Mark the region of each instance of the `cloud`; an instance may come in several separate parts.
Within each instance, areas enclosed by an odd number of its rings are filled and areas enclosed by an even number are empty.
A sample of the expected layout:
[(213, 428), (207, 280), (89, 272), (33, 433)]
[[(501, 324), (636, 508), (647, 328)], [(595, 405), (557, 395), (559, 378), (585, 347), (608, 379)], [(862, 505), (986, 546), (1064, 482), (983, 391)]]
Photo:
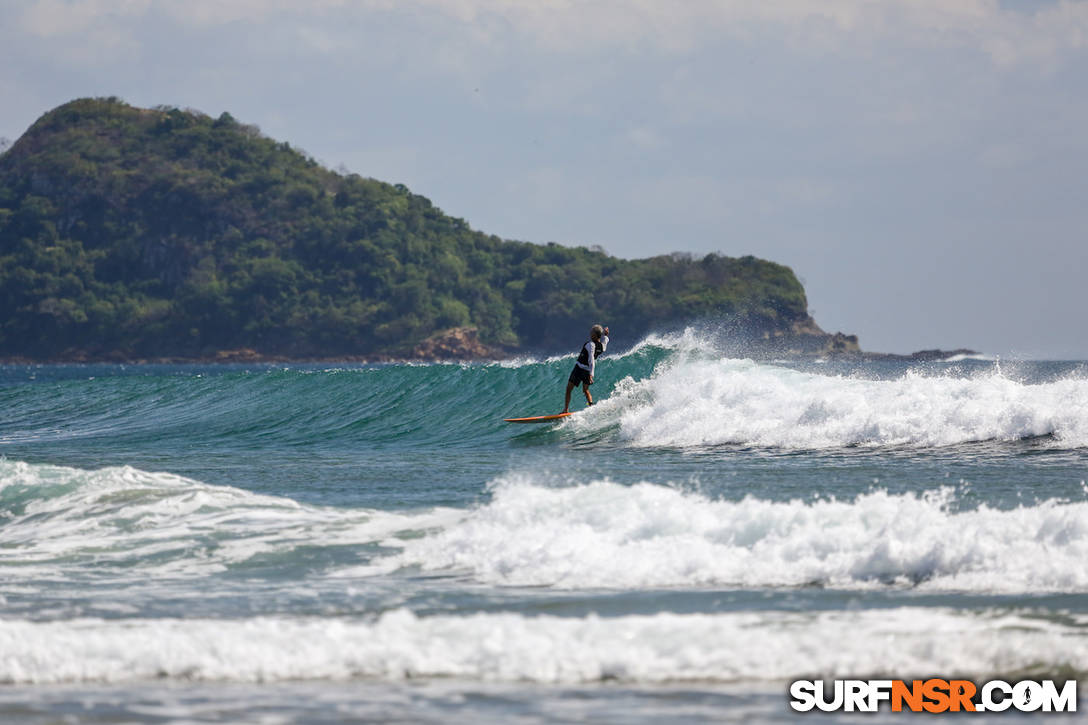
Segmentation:
[(1034, 159), (1034, 152), (1023, 146), (1008, 144), (995, 144), (984, 148), (979, 155), (979, 162), (986, 167), (993, 169), (1014, 169), (1023, 166)]
[(1037, 3), (1027, 12), (1003, 6), (999, 0), (912, 0), (876, 2), (869, 0), (824, 0), (816, 4), (807, 0), (731, 0), (691, 0), (680, 3), (665, 3), (654, 0), (559, 0), (525, 3), (502, 0), (408, 0), (406, 6), (443, 14), (465, 25), (484, 24), (499, 27), (490, 20), (501, 18), (507, 25), (542, 48), (556, 52), (596, 52), (603, 47), (639, 49), (650, 48), (669, 53), (686, 52), (701, 44), (726, 37), (743, 38), (767, 30), (788, 34), (793, 46), (817, 51), (836, 50), (847, 44), (877, 45), (890, 39), (922, 47), (960, 47), (980, 50), (1000, 67), (1028, 61), (1053, 61), (1063, 52), (1088, 46), (1088, 2)]
[(61, 0), (38, 0), (23, 7), (15, 25), (20, 35), (20, 45), (27, 44), (37, 52), (81, 69), (93, 68), (125, 58), (138, 56), (141, 46), (140, 39), (128, 30), (127, 22), (144, 14), (150, 6), (152, 0), (80, 0), (74, 3)]
[(654, 129), (643, 126), (639, 126), (628, 129), (624, 136), (625, 141), (635, 147), (642, 150), (658, 150), (665, 146), (665, 141)]
[(585, 54), (619, 50), (684, 53), (724, 38), (742, 39), (770, 31), (787, 40), (794, 48), (818, 52), (837, 52), (846, 47), (875, 48), (890, 40), (918, 47), (955, 47), (978, 50), (1000, 67), (1029, 62), (1055, 63), (1065, 52), (1088, 47), (1088, 3), (1067, 1), (1032, 3), (1027, 11), (1009, 7), (998, 0), (909, 0), (874, 2), (870, 0), (775, 0), (695, 0), (667, 3), (656, 0), (554, 0), (534, 2), (503, 0), (309, 0), (305, 3), (283, 0), (36, 0), (24, 8), (20, 23), (24, 31), (43, 38), (71, 35), (153, 11), (190, 27), (209, 27), (246, 21), (258, 25), (287, 15), (317, 25), (326, 20), (363, 19), (376, 12), (427, 19), (445, 18), (444, 31), (450, 36), (469, 34), (476, 47), (516, 46), (527, 41), (547, 52)]
[(143, 14), (151, 4), (151, 0), (79, 0), (75, 2), (66, 2), (62, 0), (38, 0), (26, 6), (20, 18), (20, 25), (24, 32), (43, 38), (52, 38), (80, 34), (92, 28), (124, 17)]
[(204, 27), (230, 24), (242, 21), (257, 23), (287, 15), (313, 19), (325, 15), (327, 11), (342, 8), (353, 8), (364, 11), (388, 4), (383, 2), (351, 2), (347, 0), (307, 0), (301, 3), (294, 0), (186, 0), (182, 3), (171, 0), (154, 0), (156, 9), (184, 24), (197, 27)]

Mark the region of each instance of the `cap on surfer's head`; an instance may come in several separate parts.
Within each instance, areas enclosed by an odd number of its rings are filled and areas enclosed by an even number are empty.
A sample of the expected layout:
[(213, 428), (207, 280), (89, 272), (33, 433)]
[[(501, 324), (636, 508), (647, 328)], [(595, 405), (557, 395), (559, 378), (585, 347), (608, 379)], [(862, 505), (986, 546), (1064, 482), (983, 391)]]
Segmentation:
[(602, 326), (598, 324), (592, 326), (590, 333), (592, 338), (596, 339), (600, 338), (603, 334), (604, 330)]

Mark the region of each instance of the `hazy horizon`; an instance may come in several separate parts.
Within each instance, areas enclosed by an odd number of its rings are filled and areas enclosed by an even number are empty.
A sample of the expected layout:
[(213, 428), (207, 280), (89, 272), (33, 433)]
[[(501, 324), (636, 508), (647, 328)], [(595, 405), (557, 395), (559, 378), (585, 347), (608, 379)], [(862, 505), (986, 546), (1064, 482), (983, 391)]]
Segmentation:
[(1088, 159), (1088, 98), (1082, 88), (1088, 65), (1088, 3), (971, 1), (961, 3), (834, 0), (825, 3), (699, 2), (667, 5), (648, 1), (514, 4), (493, 0), (320, 0), (297, 9), (293, 3), (246, 0), (215, 2), (0, 0), (9, 22), (0, 27), (0, 136), (14, 140), (43, 113), (77, 97), (115, 95), (136, 106), (171, 105), (217, 115), (224, 111), (306, 151), (327, 166), (407, 186), (477, 229), (509, 239), (601, 247), (622, 258), (671, 253), (752, 255), (791, 266), (804, 284), (814, 318), (826, 331), (858, 334), (863, 350), (892, 352), (965, 347), (1005, 357), (1088, 359), (1088, 327), (1081, 321), (1079, 293), (1088, 263), (1088, 193), (1082, 180)]

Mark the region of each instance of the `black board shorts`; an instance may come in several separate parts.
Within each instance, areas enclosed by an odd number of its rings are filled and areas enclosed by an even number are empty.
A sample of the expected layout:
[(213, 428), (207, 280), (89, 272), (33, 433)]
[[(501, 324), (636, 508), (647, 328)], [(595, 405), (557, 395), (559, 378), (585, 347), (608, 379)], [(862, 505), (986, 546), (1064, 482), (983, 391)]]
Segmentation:
[(576, 386), (584, 384), (588, 385), (591, 384), (589, 371), (584, 369), (577, 365), (575, 365), (569, 377), (568, 381)]

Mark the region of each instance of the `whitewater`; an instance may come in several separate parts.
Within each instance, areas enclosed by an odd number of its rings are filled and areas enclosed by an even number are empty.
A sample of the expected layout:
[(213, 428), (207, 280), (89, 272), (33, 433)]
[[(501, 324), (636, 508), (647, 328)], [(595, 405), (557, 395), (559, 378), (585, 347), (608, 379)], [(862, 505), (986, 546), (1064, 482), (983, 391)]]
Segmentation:
[(1088, 363), (960, 358), (944, 362), (758, 361), (728, 358), (691, 330), (679, 336), (652, 337), (599, 361), (597, 404), (556, 425), (508, 426), (501, 418), (555, 411), (573, 356), (473, 364), (103, 365), (0, 365), (0, 722), (209, 722), (510, 721), (739, 722), (792, 720), (785, 693), (793, 679), (887, 677), (1043, 678), (1088, 679)]

